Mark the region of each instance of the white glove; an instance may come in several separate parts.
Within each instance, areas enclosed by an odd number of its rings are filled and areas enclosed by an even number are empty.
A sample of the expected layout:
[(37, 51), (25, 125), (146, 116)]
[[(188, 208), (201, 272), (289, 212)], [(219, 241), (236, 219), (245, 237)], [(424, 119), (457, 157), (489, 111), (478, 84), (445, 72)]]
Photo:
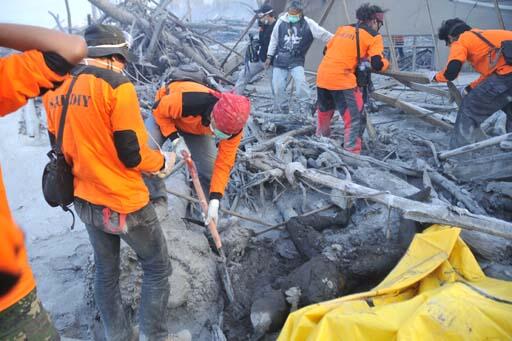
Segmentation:
[(183, 138), (181, 136), (176, 139), (172, 141), (172, 151), (176, 154), (178, 158), (182, 158), (182, 151), (187, 151), (190, 155), (190, 152)]
[(155, 175), (161, 178), (165, 178), (170, 175), (174, 167), (176, 159), (176, 153), (174, 152), (162, 152), (163, 155), (165, 160), (165, 164), (163, 169), (157, 172), (153, 173)]
[(459, 91), (462, 97), (466, 96), (469, 92), (468, 93), (468, 88), (464, 86), (461, 86), (459, 89)]
[(218, 199), (213, 199), (209, 201), (208, 210), (208, 214), (204, 224), (208, 225), (208, 224), (213, 221), (216, 225), (218, 221), (219, 207), (220, 203)]
[(437, 82), (435, 78), (435, 77), (437, 73), (436, 71), (429, 71), (428, 73), (428, 77), (431, 83), (432, 82)]

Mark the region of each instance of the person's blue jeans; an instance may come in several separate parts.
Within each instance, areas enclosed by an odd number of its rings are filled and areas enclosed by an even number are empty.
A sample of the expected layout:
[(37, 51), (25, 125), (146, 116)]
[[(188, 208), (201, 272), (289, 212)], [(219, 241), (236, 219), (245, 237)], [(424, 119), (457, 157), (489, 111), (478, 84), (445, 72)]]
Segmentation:
[[(195, 135), (182, 132), (179, 132), (180, 136), (184, 138), (186, 144), (190, 152), (192, 158), (196, 165), (201, 183), (206, 196), (208, 199), (210, 180), (212, 175), (217, 154), (217, 148), (214, 137), (209, 135)], [(158, 149), (157, 144), (161, 147), (164, 143), (166, 139), (162, 134), (158, 125), (151, 114), (145, 121), (146, 129), (151, 136), (149, 139), (149, 146), (154, 149)], [(155, 192), (159, 187), (161, 194), (166, 196), (165, 185), (159, 185), (158, 182), (163, 183), (163, 180), (157, 177), (144, 178), (147, 186), (150, 190), (151, 198), (161, 196)]]
[(295, 97), (299, 104), (299, 108), (302, 110), (308, 110), (313, 105), (312, 101), (310, 88), (305, 76), (304, 66), (297, 66), (290, 69), (287, 69), (275, 67), (273, 69), (272, 84), (274, 91), (274, 104), (278, 113), (287, 114), (289, 111), (289, 105), (288, 101), (289, 99), (286, 93), (286, 88), (289, 76), (291, 76), (294, 82), (295, 90)]
[(131, 340), (133, 331), (129, 321), (123, 310), (119, 285), (120, 265), (120, 240), (123, 239), (136, 253), (143, 270), (143, 278), (139, 318), (141, 335), (150, 340), (167, 340), (168, 335), (167, 320), (167, 308), (170, 291), (169, 279), (172, 269), (165, 238), (153, 206), (149, 204), (137, 211), (126, 215), (126, 229), (122, 232), (112, 229), (112, 225), (119, 228), (120, 214), (112, 212), (109, 220), (105, 221), (104, 207), (96, 205), (76, 197), (74, 204), (77, 214), (86, 226), (94, 252), (95, 268), (94, 291), (95, 301), (101, 316), (107, 340)]

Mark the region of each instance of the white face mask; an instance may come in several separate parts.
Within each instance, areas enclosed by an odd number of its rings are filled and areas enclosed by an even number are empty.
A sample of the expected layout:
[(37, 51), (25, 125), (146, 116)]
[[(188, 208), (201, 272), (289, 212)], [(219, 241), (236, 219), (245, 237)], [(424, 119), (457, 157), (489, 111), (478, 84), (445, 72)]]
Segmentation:
[(106, 66), (110, 69), (114, 70), (123, 74), (124, 74), (124, 69), (122, 69), (116, 66), (111, 63), (106, 63), (100, 60), (91, 58), (87, 58), (83, 59), (85, 65), (91, 65), (89, 64), (91, 61), (93, 66), (95, 63), (100, 64)]

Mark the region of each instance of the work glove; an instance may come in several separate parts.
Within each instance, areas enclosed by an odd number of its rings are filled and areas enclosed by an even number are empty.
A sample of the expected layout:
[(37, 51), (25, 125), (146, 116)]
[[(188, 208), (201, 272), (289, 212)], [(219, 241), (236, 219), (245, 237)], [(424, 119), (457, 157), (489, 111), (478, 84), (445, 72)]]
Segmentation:
[(177, 155), (178, 159), (181, 159), (182, 157), (182, 153), (183, 151), (187, 151), (190, 155), (190, 152), (183, 138), (181, 136), (176, 139), (172, 141), (172, 148), (171, 150)]
[(174, 167), (176, 160), (176, 153), (174, 152), (165, 152), (163, 151), (161, 152), (164, 157), (165, 163), (164, 162), (164, 167), (161, 171), (156, 172), (152, 174), (155, 175), (162, 179), (168, 177), (172, 171)]
[(220, 203), (218, 199), (213, 199), (209, 201), (208, 210), (208, 214), (205, 221), (205, 225), (207, 225), (213, 221), (216, 225), (218, 221), (219, 208), (220, 204)]
[(429, 71), (428, 73), (428, 77), (431, 83), (432, 82), (437, 82), (437, 79), (436, 81), (435, 77), (437, 73), (436, 71)]

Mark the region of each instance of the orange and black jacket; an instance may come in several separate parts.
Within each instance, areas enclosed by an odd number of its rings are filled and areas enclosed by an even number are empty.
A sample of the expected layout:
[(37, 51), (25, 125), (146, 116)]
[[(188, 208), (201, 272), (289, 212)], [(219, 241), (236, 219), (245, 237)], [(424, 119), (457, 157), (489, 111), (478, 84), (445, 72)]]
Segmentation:
[[(62, 149), (67, 161), (72, 167), (74, 178), (74, 195), (91, 203), (107, 207), (117, 212), (125, 214), (133, 213), (149, 203), (149, 193), (142, 179), (142, 172), (151, 173), (160, 170), (165, 163), (161, 152), (150, 149), (147, 143), (148, 137), (140, 111), (137, 95), (134, 87), (127, 77), (122, 74), (109, 69), (93, 66), (78, 66), (74, 72), (77, 79), (71, 92), (64, 130)], [(70, 85), (71, 76), (59, 88), (46, 94), (42, 99), (47, 113), (50, 140), (55, 141), (62, 110), (63, 101)]]
[[(469, 61), (474, 68), (481, 76), (470, 84), (470, 88), (474, 88), (482, 81), (492, 74), (495, 73), (499, 75), (503, 75), (512, 73), (512, 66), (507, 64), (502, 54), (496, 61), (496, 52), (478, 36), (471, 31), (479, 33), (499, 49), (503, 40), (512, 40), (512, 31), (504, 30), (488, 30), (472, 29), (461, 34), (458, 39), (450, 45), (450, 51), (447, 66), (435, 75), (435, 80), (439, 82), (453, 81), (458, 75), (465, 61)], [(493, 66), (494, 60), (496, 62)]]
[[(337, 30), (335, 34), (327, 44), (325, 54), (319, 66), (317, 76), (317, 86), (329, 90), (343, 90), (355, 88), (357, 85), (355, 74), (355, 70), (358, 62), (357, 58), (356, 37), (356, 28), (354, 24), (347, 26), (340, 26)], [(376, 31), (364, 25), (360, 25), (359, 32), (360, 58), (369, 60), (374, 71), (383, 71), (388, 68), (389, 62), (383, 57), (383, 40), (381, 35)]]
[[(54, 53), (43, 53), (36, 51), (29, 51), (0, 59), (0, 77), (2, 84), (0, 88), (0, 116), (4, 116), (24, 105), (29, 98), (38, 96), (59, 84), (63, 81), (65, 75), (72, 67), (66, 60)], [(0, 312), (5, 310), (23, 298), (35, 288), (35, 280), (29, 265), (22, 231), (15, 223), (10, 211), (2, 178), (0, 173)]]
[[(173, 140), (177, 138), (179, 132), (197, 135), (213, 135), (210, 128), (211, 114), (212, 110), (218, 99), (211, 92), (212, 90), (201, 84), (191, 81), (173, 81), (170, 84), (159, 89), (156, 95), (153, 113), (156, 121), (160, 128), (161, 132), (164, 136)], [(220, 199), (223, 195), (228, 182), (231, 170), (235, 162), (237, 152), (242, 136), (242, 131), (228, 139), (220, 141), (218, 145), (218, 151), (214, 166), (212, 177), (210, 183), (210, 199)]]

